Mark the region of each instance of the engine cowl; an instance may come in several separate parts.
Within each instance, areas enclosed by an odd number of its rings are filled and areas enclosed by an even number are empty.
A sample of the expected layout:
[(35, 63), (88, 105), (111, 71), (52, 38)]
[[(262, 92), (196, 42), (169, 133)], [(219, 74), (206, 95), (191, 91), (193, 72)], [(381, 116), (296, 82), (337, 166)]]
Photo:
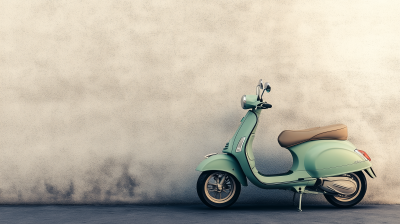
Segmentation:
[(330, 177), (326, 178), (320, 178), (322, 184), (318, 187), (325, 191), (332, 193), (337, 193), (345, 195), (349, 195), (354, 193), (357, 189), (357, 184), (355, 181), (348, 177)]

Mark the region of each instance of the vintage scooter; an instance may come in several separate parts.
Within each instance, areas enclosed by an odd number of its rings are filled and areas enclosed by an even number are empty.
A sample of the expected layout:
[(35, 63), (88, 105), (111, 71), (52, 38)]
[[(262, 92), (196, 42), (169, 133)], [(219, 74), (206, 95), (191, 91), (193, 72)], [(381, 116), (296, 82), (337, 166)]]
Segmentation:
[(262, 110), (271, 108), (272, 104), (264, 103), (262, 97), (265, 91), (270, 93), (271, 87), (268, 82), (264, 85), (261, 79), (256, 87), (256, 95), (244, 95), (241, 100), (242, 109), (249, 109), (247, 113), (242, 119), (239, 127), (233, 136), (223, 149), (223, 154), (213, 153), (205, 156), (206, 158), (195, 169), (202, 172), (197, 181), (197, 193), (202, 202), (209, 207), (219, 209), (228, 207), (235, 203), (239, 196), (241, 189), (241, 185), (248, 186), (247, 179), (256, 186), (265, 189), (280, 189), (294, 191), (293, 202), (297, 192), (300, 196), (298, 210), (301, 211), (301, 204), (302, 194), (323, 194), (329, 203), (338, 207), (350, 207), (355, 205), (363, 199), (367, 189), (367, 183), (363, 171), (373, 178), (377, 177), (372, 168), (371, 160), (367, 153), (358, 149), (347, 140), (347, 125), (339, 124), (302, 130), (285, 130), (278, 136), (278, 141), (281, 146), (289, 150), (293, 158), (293, 164), (290, 170), (285, 173), (270, 175), (262, 174), (256, 169), (252, 146), (260, 116)]

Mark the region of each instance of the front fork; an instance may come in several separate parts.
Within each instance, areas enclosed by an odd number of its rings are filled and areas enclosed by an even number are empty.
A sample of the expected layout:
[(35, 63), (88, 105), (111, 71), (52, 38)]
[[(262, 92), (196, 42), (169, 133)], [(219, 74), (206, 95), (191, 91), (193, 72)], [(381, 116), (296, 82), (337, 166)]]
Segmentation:
[(214, 176), (214, 180), (215, 180), (217, 185), (216, 185), (218, 193), (219, 192), (220, 192), (224, 190), (224, 186), (226, 177), (227, 176), (225, 173), (224, 175), (221, 180), (220, 180), (218, 176)]

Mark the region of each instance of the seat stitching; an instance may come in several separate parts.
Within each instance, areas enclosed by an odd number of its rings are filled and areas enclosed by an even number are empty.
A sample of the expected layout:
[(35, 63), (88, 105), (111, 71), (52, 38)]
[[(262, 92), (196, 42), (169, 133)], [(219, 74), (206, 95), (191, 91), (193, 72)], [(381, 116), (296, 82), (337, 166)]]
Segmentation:
[[(318, 135), (330, 132), (341, 130), (346, 128), (348, 127), (344, 127), (342, 128), (333, 130), (322, 132), (318, 134), (315, 135), (309, 139), (304, 141), (298, 142), (289, 146), (285, 146), (288, 148), (305, 142), (311, 141), (311, 139)], [(278, 138), (278, 143), (279, 141), (279, 136)]]
[(317, 136), (318, 135), (330, 132), (337, 131), (345, 128), (341, 128), (341, 129), (332, 130), (330, 131), (322, 132), (318, 134), (317, 134), (310, 138), (311, 139)]

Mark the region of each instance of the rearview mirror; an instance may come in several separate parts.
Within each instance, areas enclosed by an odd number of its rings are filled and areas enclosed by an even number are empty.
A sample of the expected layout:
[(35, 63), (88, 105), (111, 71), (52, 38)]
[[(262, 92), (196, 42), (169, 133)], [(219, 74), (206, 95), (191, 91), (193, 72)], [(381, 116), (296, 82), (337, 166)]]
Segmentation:
[(267, 82), (265, 85), (265, 89), (268, 93), (269, 92), (271, 91), (271, 87), (269, 83)]

